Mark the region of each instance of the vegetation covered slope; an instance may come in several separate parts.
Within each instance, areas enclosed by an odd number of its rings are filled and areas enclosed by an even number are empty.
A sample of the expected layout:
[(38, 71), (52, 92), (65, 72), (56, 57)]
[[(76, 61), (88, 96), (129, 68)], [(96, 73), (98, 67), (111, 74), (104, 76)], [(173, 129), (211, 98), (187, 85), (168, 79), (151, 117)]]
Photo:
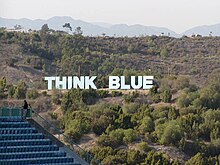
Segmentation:
[[(189, 38), (185, 37), (178, 39), (164, 36), (158, 37), (157, 36), (134, 38), (83, 37), (79, 28), (74, 35), (69, 35), (64, 32), (56, 32), (44, 26), (41, 30), (28, 33), (8, 32), (2, 29), (0, 33), (1, 50), (0, 54), (1, 58), (0, 81), (0, 93), (1, 101), (12, 101), (27, 98), (39, 112), (47, 112), (51, 121), (58, 121), (65, 134), (78, 142), (85, 135), (92, 133), (96, 135), (95, 143), (86, 149), (105, 164), (153, 164), (170, 165), (183, 164), (192, 165), (196, 164), (203, 165), (215, 165), (220, 163), (219, 157), (220, 153), (220, 80), (219, 67), (220, 49), (220, 37), (201, 37)], [(100, 90), (99, 91), (74, 89), (64, 92), (53, 90), (51, 95), (48, 91), (40, 90), (46, 88), (45, 83), (41, 78), (45, 75), (98, 75), (98, 87), (106, 87), (108, 82), (106, 78), (110, 75), (123, 75), (127, 77), (131, 75), (154, 75), (160, 87), (155, 86), (147, 93), (131, 92), (123, 95), (121, 92)], [(170, 147), (169, 151), (164, 149)], [(171, 151), (178, 151), (177, 153)]]
[[(197, 82), (204, 82), (212, 71), (219, 67), (220, 49), (220, 37), (198, 37), (190, 38), (186, 37), (178, 38), (166, 37), (168, 36), (135, 37), (131, 38), (125, 37), (116, 38), (112, 37), (83, 37), (79, 28), (75, 35), (68, 35), (64, 32), (56, 32), (50, 29), (46, 26), (42, 26), (42, 30), (28, 33), (0, 31), (1, 69), (9, 78), (14, 70), (18, 69), (26, 71), (34, 76), (41, 77), (41, 76), (38, 72), (45, 71), (46, 74), (50, 74), (87, 75), (97, 75), (102, 77), (112, 73), (115, 68), (119, 68), (123, 70), (132, 70), (149, 72), (155, 75), (171, 74), (172, 75), (189, 75), (191, 79)], [(14, 68), (9, 67), (14, 64)]]

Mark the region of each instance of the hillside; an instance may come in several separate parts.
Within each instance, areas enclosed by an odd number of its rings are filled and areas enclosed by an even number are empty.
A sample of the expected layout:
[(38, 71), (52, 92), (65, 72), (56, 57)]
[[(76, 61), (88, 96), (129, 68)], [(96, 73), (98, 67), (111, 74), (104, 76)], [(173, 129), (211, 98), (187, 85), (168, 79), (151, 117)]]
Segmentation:
[[(105, 165), (114, 164), (143, 164), (192, 165), (196, 164), (207, 165), (215, 165), (220, 163), (220, 101), (220, 74), (219, 70), (220, 62), (220, 37), (200, 37), (202, 36), (175, 38), (166, 36), (126, 37), (86, 37), (82, 35), (81, 29), (77, 29), (75, 35), (70, 35), (63, 31), (55, 31), (44, 25), (41, 30), (27, 33), (21, 32), (9, 32), (4, 29), (0, 29), (0, 106), (20, 106), (25, 98), (36, 111), (50, 122), (61, 128), (65, 134), (93, 155)], [(74, 89), (63, 91), (54, 89), (50, 91), (44, 90), (47, 88), (43, 76), (94, 75), (98, 76), (96, 84), (99, 90), (86, 90)], [(148, 91), (131, 90), (127, 91), (108, 91), (108, 75), (124, 75), (129, 83), (130, 75), (154, 75), (156, 84)]]
[(6, 32), (1, 32), (0, 48), (1, 66), (0, 75), (4, 75), (11, 81), (16, 81), (20, 79), (25, 79), (34, 82), (41, 79), (42, 75), (48, 75), (61, 74), (78, 75), (79, 69), (80, 66), (81, 75), (95, 74), (99, 76), (106, 76), (112, 73), (115, 67), (123, 70), (131, 68), (134, 70), (148, 72), (157, 76), (168, 75), (184, 75), (189, 76), (192, 81), (197, 83), (202, 84), (207, 80), (209, 74), (214, 70), (219, 68), (220, 56), (220, 37), (196, 37), (192, 38), (184, 37), (183, 38), (161, 37), (151, 36), (153, 37), (132, 37), (134, 38), (122, 37), (117, 38), (111, 37), (88, 37), (69, 35), (59, 32), (54, 32), (50, 34), (41, 32), (25, 33)]

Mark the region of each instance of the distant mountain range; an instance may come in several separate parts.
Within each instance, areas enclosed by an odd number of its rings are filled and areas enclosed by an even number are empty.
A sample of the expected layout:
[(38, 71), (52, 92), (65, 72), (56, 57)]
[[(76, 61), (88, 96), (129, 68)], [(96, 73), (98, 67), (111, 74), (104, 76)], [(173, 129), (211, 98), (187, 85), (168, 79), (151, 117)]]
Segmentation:
[(160, 34), (169, 35), (175, 37), (181, 37), (182, 35), (186, 35), (199, 34), (205, 36), (209, 35), (211, 31), (213, 36), (220, 36), (220, 24), (213, 25), (207, 26), (200, 26), (190, 29), (183, 33), (179, 34), (167, 28), (163, 27), (149, 26), (137, 25), (133, 25), (129, 26), (125, 24), (119, 24), (113, 25), (106, 23), (101, 22), (97, 22), (91, 23), (80, 20), (76, 20), (70, 17), (64, 16), (56, 16), (46, 20), (40, 19), (32, 20), (24, 18), (22, 19), (9, 19), (1, 18), (0, 16), (0, 27), (12, 28), (16, 25), (21, 25), (24, 29), (29, 30), (27, 29), (37, 30), (41, 29), (42, 25), (44, 24), (48, 24), (49, 28), (56, 30), (64, 30), (62, 26), (66, 23), (71, 23), (69, 24), (73, 27), (71, 28), (74, 29), (79, 26), (82, 28), (84, 36), (85, 35), (94, 36), (101, 35), (104, 33), (109, 36), (130, 36), (151, 35), (162, 35)]
[(213, 25), (207, 25), (199, 26), (192, 28), (188, 30), (183, 33), (182, 34), (182, 35), (186, 35), (188, 36), (194, 34), (199, 34), (204, 36), (208, 36), (210, 34), (214, 36), (220, 36), (220, 24), (217, 24)]

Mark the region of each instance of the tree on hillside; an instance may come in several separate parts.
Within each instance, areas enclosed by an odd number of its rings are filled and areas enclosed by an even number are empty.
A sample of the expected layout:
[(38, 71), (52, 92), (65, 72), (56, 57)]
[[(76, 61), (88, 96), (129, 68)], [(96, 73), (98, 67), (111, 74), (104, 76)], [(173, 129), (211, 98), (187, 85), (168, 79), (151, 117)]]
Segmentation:
[(176, 122), (170, 122), (165, 128), (161, 137), (160, 141), (162, 144), (169, 145), (169, 144), (178, 145), (179, 142), (183, 136), (183, 132), (180, 127)]
[(21, 25), (16, 24), (14, 27), (15, 30), (19, 30), (22, 29)]
[(205, 155), (201, 153), (197, 153), (196, 155), (186, 162), (186, 165), (196, 165), (194, 164), (199, 165), (207, 165), (211, 162), (209, 162), (207, 157), (205, 157)]
[(14, 97), (17, 99), (25, 99), (26, 97), (27, 86), (25, 82), (21, 81), (16, 87), (14, 93)]
[(4, 91), (7, 85), (6, 78), (4, 77), (3, 76), (0, 80), (0, 91)]
[(81, 28), (82, 27), (76, 27), (76, 30), (75, 28), (74, 34), (78, 35), (82, 35), (83, 33), (83, 32)]
[(172, 94), (170, 89), (166, 89), (168, 90), (164, 90), (164, 92), (162, 94), (162, 101), (166, 103), (170, 103), (172, 98)]
[(6, 78), (4, 77), (0, 79), (0, 98), (4, 97), (4, 92), (6, 88), (7, 84), (6, 82)]
[(47, 31), (48, 33), (49, 29), (48, 24), (45, 24), (41, 27), (41, 31), (46, 33)]
[(147, 155), (146, 160), (145, 158), (145, 163), (147, 164), (154, 165), (152, 164), (159, 165), (169, 165), (171, 164), (168, 156), (167, 155), (160, 152), (158, 152), (150, 151)]
[(72, 31), (72, 27), (71, 27), (70, 23), (66, 23), (63, 25), (64, 26), (62, 27), (67, 29), (68, 32), (68, 30), (71, 31)]
[(145, 116), (141, 122), (141, 124), (138, 129), (139, 130), (143, 133), (150, 132), (154, 131), (154, 127), (155, 127), (153, 120), (148, 116), (146, 116), (146, 118)]
[(169, 54), (168, 49), (167, 48), (163, 48), (162, 50), (161, 48), (160, 55), (160, 56), (164, 58), (168, 56)]
[(14, 96), (15, 90), (15, 88), (12, 84), (8, 89), (8, 97), (11, 98)]

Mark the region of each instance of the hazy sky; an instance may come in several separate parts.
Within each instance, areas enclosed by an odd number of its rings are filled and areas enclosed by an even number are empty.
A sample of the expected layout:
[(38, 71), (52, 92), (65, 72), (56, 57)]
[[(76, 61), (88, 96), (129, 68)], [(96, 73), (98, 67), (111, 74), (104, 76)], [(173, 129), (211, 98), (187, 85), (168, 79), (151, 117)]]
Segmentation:
[(54, 16), (70, 16), (75, 19), (79, 19), (90, 22), (104, 22), (114, 24), (118, 23), (131, 25), (134, 24), (140, 24), (148, 26), (160, 26), (169, 28), (179, 33), (184, 31), (194, 26), (214, 24), (220, 23), (220, 0), (34, 0), (0, 0), (0, 17), (9, 18), (14, 18), (47, 19)]

